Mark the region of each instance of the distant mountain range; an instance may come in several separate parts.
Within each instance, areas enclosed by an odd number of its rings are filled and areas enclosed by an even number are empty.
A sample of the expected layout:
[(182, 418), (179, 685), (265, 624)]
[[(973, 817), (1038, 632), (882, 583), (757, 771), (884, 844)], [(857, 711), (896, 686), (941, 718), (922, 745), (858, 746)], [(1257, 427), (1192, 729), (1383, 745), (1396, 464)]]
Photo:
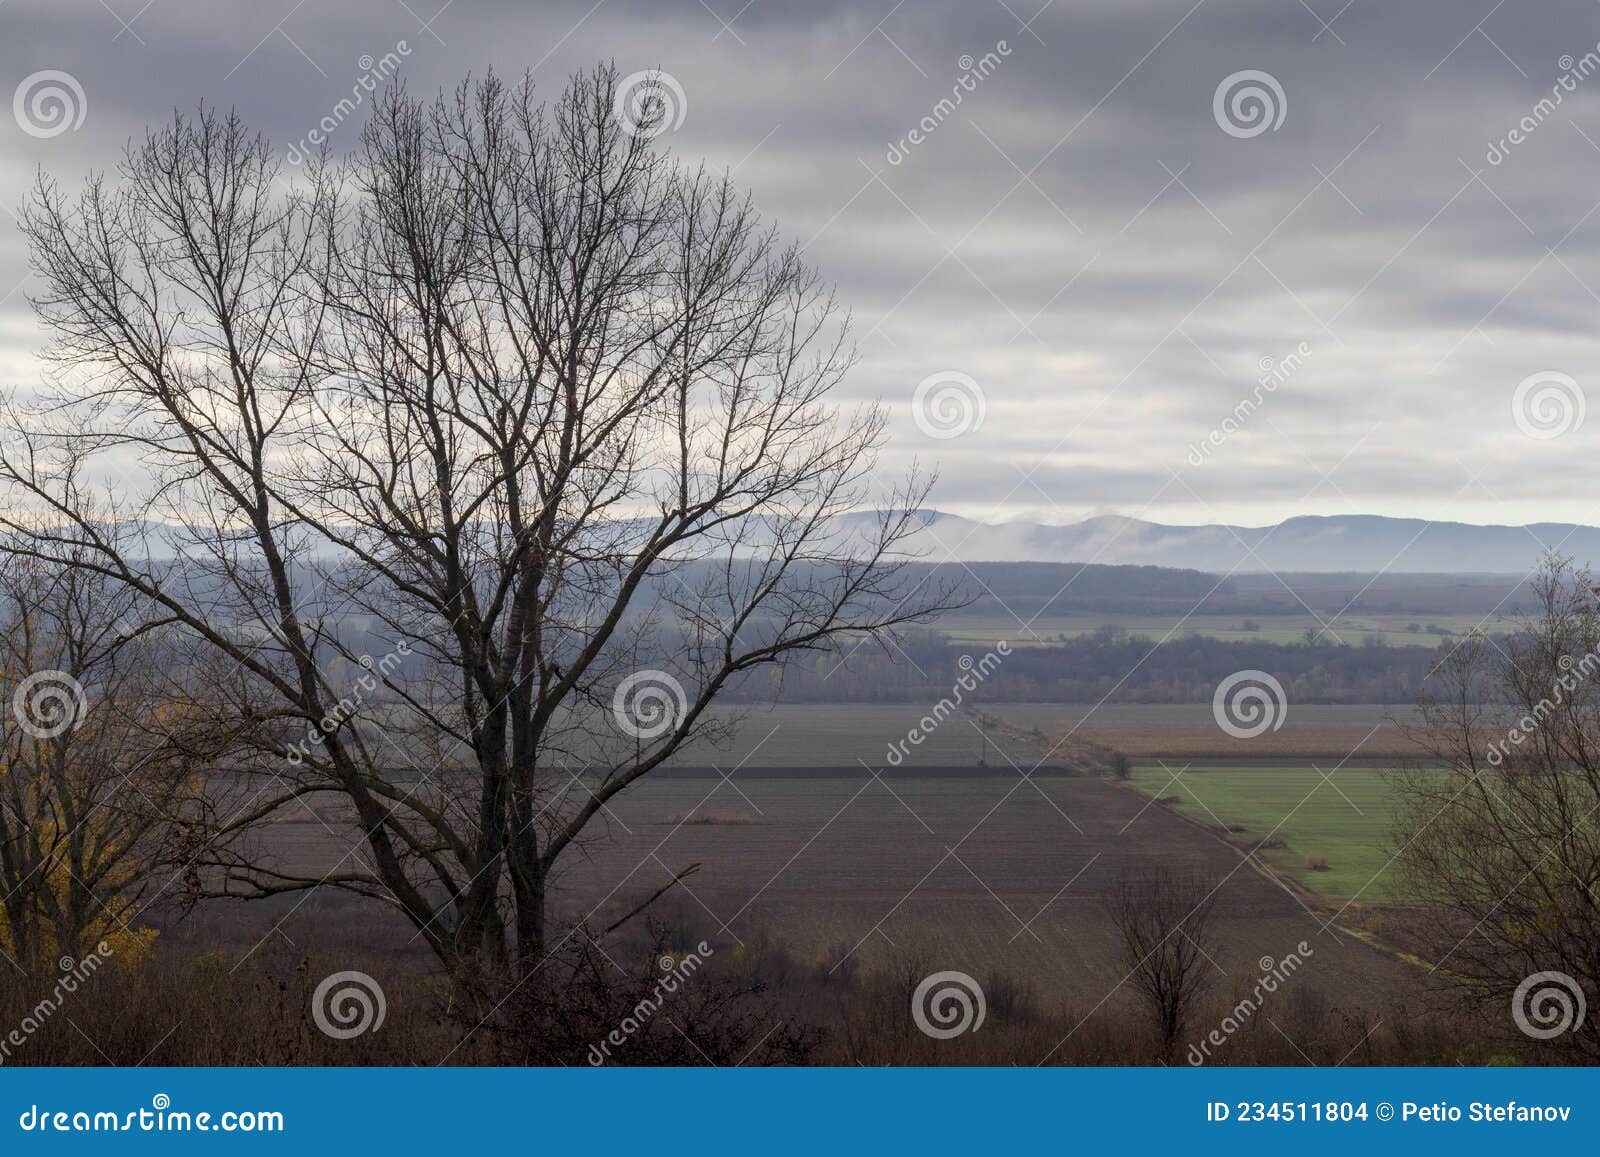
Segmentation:
[(1098, 516), (1068, 526), (1021, 522), (986, 524), (938, 511), (929, 511), (911, 546), (928, 552), (928, 561), (1023, 561), (1150, 565), (1220, 572), (1527, 573), (1551, 549), (1585, 563), (1600, 565), (1600, 528), (1552, 522), (1521, 526), (1477, 525), (1364, 515), (1295, 517), (1269, 527), (1171, 526), (1120, 516)]
[[(1112, 514), (1065, 525), (1019, 522), (987, 524), (931, 509), (917, 512), (922, 524), (905, 546), (931, 562), (1025, 562), (1155, 566), (1215, 573), (1296, 572), (1422, 574), (1527, 574), (1550, 549), (1600, 569), (1600, 527), (1542, 522), (1523, 526), (1481, 525), (1364, 515), (1295, 517), (1268, 527), (1166, 525)], [(152, 522), (134, 524), (133, 533), (155, 557), (190, 554), (193, 550), (171, 526)], [(836, 524), (844, 540), (866, 540), (882, 512), (864, 511), (838, 517)], [(756, 527), (747, 527), (751, 545), (771, 541)], [(316, 552), (330, 558), (335, 553), (324, 548)]]

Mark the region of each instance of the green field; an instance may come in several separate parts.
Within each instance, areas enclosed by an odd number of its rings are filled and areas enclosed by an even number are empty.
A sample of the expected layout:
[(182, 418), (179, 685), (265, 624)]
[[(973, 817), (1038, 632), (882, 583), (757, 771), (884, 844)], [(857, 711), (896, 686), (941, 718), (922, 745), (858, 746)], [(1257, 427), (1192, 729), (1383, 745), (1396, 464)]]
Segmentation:
[[(1291, 873), (1309, 889), (1330, 900), (1342, 901), (1358, 894), (1361, 901), (1396, 900), (1392, 875), (1384, 870), (1393, 850), (1389, 834), (1394, 796), (1385, 769), (1348, 766), (1330, 772), (1329, 782), (1311, 765), (1234, 767), (1192, 766), (1174, 782), (1173, 775), (1183, 763), (1135, 765), (1131, 784), (1149, 796), (1181, 796), (1176, 808), (1183, 814), (1212, 825), (1243, 825), (1245, 830), (1230, 837), (1242, 844), (1276, 835), (1286, 846), (1261, 852), (1261, 857), (1274, 867)], [(1307, 857), (1326, 858), (1327, 871), (1308, 870)], [(1321, 765), (1327, 772), (1337, 761)]]
[(1437, 647), (1446, 636), (1439, 633), (1463, 634), (1481, 626), (1490, 630), (1502, 625), (1497, 618), (1485, 623), (1480, 615), (1352, 613), (1337, 617), (1329, 610), (1320, 622), (1309, 614), (1285, 615), (1193, 615), (1180, 622), (1179, 617), (1095, 615), (1067, 616), (1042, 616), (1024, 627), (1017, 619), (999, 615), (947, 615), (934, 626), (957, 642), (991, 645), (1001, 638), (1016, 646), (1056, 642), (1059, 636), (1076, 637), (1110, 625), (1157, 640), (1172, 634), (1190, 633), (1231, 641), (1253, 641), (1283, 644), (1300, 642), (1308, 629), (1322, 635), (1324, 622), (1331, 628), (1322, 640), (1358, 645), (1371, 635), (1392, 646)]

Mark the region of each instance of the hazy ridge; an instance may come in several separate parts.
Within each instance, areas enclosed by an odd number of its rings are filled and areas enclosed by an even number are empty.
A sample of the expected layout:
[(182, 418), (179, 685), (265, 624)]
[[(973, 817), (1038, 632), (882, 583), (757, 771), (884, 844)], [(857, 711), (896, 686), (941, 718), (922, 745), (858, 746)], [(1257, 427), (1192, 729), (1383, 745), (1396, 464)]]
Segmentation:
[(1067, 526), (1025, 522), (990, 524), (931, 510), (913, 540), (914, 547), (928, 552), (931, 560), (1060, 562), (1179, 567), (1219, 573), (1279, 571), (1344, 573), (1373, 572), (1459, 574), (1482, 573), (1510, 574), (1531, 572), (1547, 552), (1556, 551), (1587, 565), (1600, 559), (1600, 528), (1547, 522), (1523, 526), (1488, 526), (1364, 515), (1295, 517), (1265, 528), (1220, 525), (1173, 526), (1113, 515), (1092, 517)]

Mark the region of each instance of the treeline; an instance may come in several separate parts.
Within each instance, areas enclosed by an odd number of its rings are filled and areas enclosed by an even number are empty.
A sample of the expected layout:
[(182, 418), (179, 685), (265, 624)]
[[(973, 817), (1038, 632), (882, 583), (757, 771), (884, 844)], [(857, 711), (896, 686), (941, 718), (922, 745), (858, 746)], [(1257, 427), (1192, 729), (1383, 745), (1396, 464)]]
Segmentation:
[[(1420, 647), (1395, 647), (1372, 641), (1357, 645), (1226, 641), (1202, 635), (1186, 635), (1161, 642), (1111, 626), (1087, 635), (1046, 646), (1012, 646), (975, 688), (963, 692), (963, 701), (1162, 703), (1209, 702), (1220, 680), (1239, 670), (1260, 669), (1277, 677), (1294, 703), (1411, 703), (1417, 699), (1443, 651)], [(785, 702), (914, 702), (940, 699), (961, 679), (974, 680), (971, 665), (980, 665), (991, 649), (981, 644), (956, 643), (934, 631), (905, 638), (898, 647), (863, 646), (850, 655), (820, 653), (789, 664), (780, 683), (773, 674), (747, 680), (733, 689), (730, 697), (746, 703), (780, 697)]]

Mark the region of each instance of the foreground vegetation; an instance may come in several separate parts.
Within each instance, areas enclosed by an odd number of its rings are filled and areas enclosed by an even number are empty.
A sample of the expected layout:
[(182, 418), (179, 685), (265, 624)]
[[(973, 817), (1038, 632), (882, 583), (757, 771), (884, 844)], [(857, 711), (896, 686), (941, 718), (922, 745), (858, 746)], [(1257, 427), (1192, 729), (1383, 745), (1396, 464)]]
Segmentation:
[[(30, 975), (0, 991), (0, 1018), (28, 1029), (6, 1063), (32, 1065), (187, 1065), (594, 1064), (593, 1046), (622, 1024), (631, 1031), (601, 1059), (610, 1065), (1135, 1065), (1163, 1063), (1176, 1056), (1144, 1001), (1127, 989), (1104, 1001), (1068, 1004), (1012, 975), (995, 971), (979, 977), (987, 1002), (983, 1025), (946, 1040), (920, 1032), (911, 1014), (914, 991), (938, 964), (903, 951), (877, 971), (830, 970), (798, 960), (781, 945), (757, 937), (717, 953), (646, 1017), (639, 1004), (654, 992), (662, 954), (679, 956), (703, 934), (676, 919), (620, 942), (574, 937), (541, 973), (491, 1009), (467, 1003), (442, 976), (400, 968), (392, 956), (358, 962), (381, 981), (386, 1010), (380, 1027), (338, 1040), (318, 1027), (315, 997), (321, 978), (352, 963), (348, 947), (281, 943), (244, 959), (209, 953), (104, 970), (50, 1014), (38, 1016), (35, 1002), (54, 977)], [(1249, 1017), (1205, 1063), (1262, 1065), (1561, 1063), (1568, 1054), (1448, 1012), (1392, 1008), (1374, 991), (1372, 1007), (1337, 1006), (1312, 984), (1284, 990), (1268, 1016)], [(1187, 1019), (1184, 1042), (1198, 1039), (1236, 1008), (1239, 982), (1209, 983)]]

